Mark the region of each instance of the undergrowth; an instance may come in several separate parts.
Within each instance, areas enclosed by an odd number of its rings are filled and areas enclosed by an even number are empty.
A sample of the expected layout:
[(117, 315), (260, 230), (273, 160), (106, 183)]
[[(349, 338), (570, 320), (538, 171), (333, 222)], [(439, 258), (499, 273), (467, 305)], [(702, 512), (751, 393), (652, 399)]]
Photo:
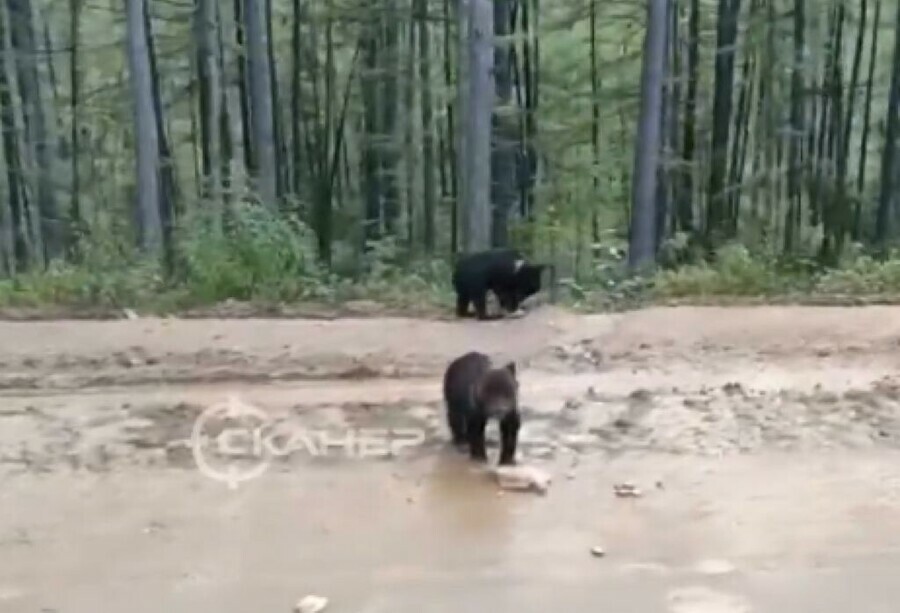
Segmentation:
[[(330, 271), (318, 264), (313, 233), (300, 222), (249, 205), (234, 210), (223, 228), (198, 215), (187, 219), (175, 233), (173, 267), (167, 274), (161, 267), (118, 243), (88, 240), (70, 264), (54, 263), (45, 270), (0, 280), (0, 308), (67, 309), (135, 309), (144, 312), (168, 313), (230, 301), (262, 305), (307, 304), (334, 307), (357, 300), (399, 309), (452, 308), (451, 265), (447, 259), (410, 258), (395, 241), (373, 242), (361, 257), (354, 249), (341, 256), (337, 250)], [(711, 262), (680, 264), (641, 278), (626, 273), (620, 253), (600, 265), (589, 279), (562, 279), (557, 296), (563, 303), (594, 309), (676, 299), (682, 301), (735, 298), (763, 299), (796, 296), (900, 296), (900, 257), (878, 258), (851, 249), (837, 268), (824, 268), (813, 260), (776, 258), (752, 253), (743, 246), (729, 245), (719, 250)]]

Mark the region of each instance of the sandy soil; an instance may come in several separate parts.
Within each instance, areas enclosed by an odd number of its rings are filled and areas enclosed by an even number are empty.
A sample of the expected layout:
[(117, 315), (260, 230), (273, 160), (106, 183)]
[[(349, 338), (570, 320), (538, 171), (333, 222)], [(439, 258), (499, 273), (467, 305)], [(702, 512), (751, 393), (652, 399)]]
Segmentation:
[[(819, 308), (789, 307), (651, 309), (627, 314), (582, 316), (543, 306), (521, 319), (485, 323), (402, 319), (282, 320), (145, 320), (0, 323), (0, 611), (46, 613), (287, 611), (308, 592), (330, 597), (329, 611), (376, 612), (606, 610), (625, 613), (896, 612), (900, 551), (900, 307)], [(440, 376), (449, 359), (474, 348), (519, 363), (523, 411), (520, 459), (554, 475), (547, 496), (500, 491), (490, 477), (448, 447), (440, 400)], [(262, 424), (296, 444), (274, 458), (247, 444), (236, 456), (215, 445), (224, 426)], [(421, 434), (422, 439), (376, 457), (359, 457), (359, 437), (373, 429)], [(618, 498), (612, 486), (627, 480), (643, 490), (640, 498)], [(604, 558), (590, 555), (594, 545), (606, 550)]]

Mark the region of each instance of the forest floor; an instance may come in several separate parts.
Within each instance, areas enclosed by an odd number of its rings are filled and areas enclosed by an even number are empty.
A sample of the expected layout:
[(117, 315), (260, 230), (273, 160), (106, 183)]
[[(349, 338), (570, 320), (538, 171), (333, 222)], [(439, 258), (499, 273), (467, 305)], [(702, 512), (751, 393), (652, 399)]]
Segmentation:
[[(496, 610), (516, 612), (609, 610), (618, 613), (896, 612), (900, 585), (900, 307), (699, 307), (655, 308), (619, 314), (581, 315), (544, 305), (522, 318), (487, 322), (393, 318), (337, 319), (125, 319), (114, 321), (0, 321), (0, 611), (28, 613), (229, 613), (288, 611), (305, 593), (329, 597), (329, 612), (387, 613)], [(547, 495), (500, 491), (493, 480), (448, 446), (440, 396), (441, 373), (451, 358), (473, 349), (518, 361), (523, 412), (519, 462), (544, 468), (554, 476)], [(362, 428), (401, 428), (424, 433), (424, 440), (386, 457), (358, 457), (340, 450), (301, 446), (264, 464), (251, 452), (222, 456), (210, 442), (224, 420), (199, 421), (231, 398), (257, 411), (231, 417), (297, 427), (296, 432), (360, 433)], [(614, 485), (628, 481), (643, 490), (638, 498), (616, 497)], [(221, 477), (249, 476), (255, 466), (263, 472), (231, 488)], [(202, 430), (199, 448), (207, 462), (198, 467), (191, 437)]]

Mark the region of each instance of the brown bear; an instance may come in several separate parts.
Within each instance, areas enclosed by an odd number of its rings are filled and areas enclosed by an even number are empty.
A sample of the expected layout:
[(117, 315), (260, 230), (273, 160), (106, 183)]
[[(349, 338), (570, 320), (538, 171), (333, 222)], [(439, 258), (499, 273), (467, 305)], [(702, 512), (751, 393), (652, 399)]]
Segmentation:
[(501, 437), (500, 465), (514, 465), (520, 420), (518, 408), (518, 386), (515, 362), (510, 362), (500, 368), (494, 368), (488, 356), (477, 352), (470, 352), (451, 361), (444, 375), (443, 388), (449, 426), (454, 446), (468, 445), (471, 459), (482, 462), (487, 461), (485, 445), (485, 430), (489, 419), (498, 419)]

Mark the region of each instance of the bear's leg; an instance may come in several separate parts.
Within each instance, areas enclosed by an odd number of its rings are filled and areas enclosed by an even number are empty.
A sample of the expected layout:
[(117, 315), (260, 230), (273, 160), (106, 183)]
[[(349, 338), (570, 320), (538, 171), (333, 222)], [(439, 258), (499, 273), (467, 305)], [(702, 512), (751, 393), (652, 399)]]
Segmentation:
[(502, 308), (506, 311), (507, 314), (514, 314), (519, 310), (520, 303), (516, 294), (514, 291), (505, 291), (497, 295)]
[(517, 411), (512, 411), (503, 418), (500, 423), (501, 441), (501, 450), (499, 462), (500, 465), (514, 465), (518, 434), (520, 426), (520, 418)]
[(456, 313), (457, 317), (463, 318), (468, 316), (468, 306), (470, 301), (467, 295), (459, 291), (457, 294)]
[(487, 311), (487, 294), (485, 290), (479, 290), (473, 297), (473, 301), (476, 313), (479, 320), (485, 320), (489, 319)]
[(466, 429), (466, 415), (456, 407), (448, 410), (448, 421), (451, 432), (453, 445), (458, 447), (463, 445), (467, 442)]
[(480, 412), (476, 412), (475, 414), (468, 416), (466, 425), (469, 442), (470, 452), (471, 459), (477, 461), (487, 461), (485, 442), (485, 431), (487, 419), (485, 415)]

